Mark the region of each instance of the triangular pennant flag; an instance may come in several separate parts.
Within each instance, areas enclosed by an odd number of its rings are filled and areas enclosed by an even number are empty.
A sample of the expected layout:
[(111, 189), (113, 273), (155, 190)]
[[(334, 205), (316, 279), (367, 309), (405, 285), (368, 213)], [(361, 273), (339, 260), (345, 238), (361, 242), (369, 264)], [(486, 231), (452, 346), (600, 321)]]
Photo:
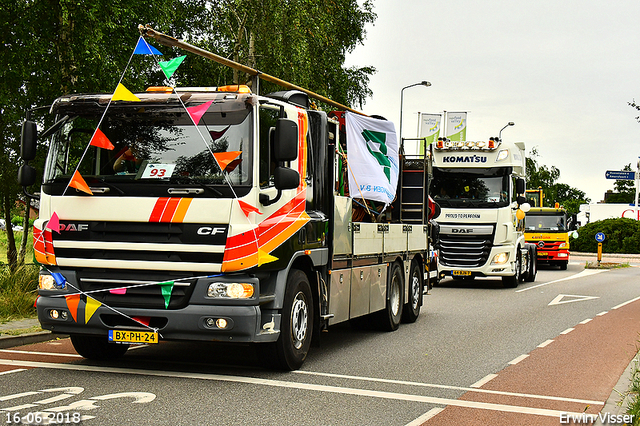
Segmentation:
[(87, 297), (87, 301), (85, 307), (85, 324), (88, 323), (91, 318), (95, 312), (102, 304), (102, 303), (90, 297)]
[(258, 249), (258, 266), (278, 260), (278, 258), (271, 255), (261, 249)]
[(258, 208), (254, 207), (249, 204), (238, 199), (238, 202), (244, 214), (248, 217), (249, 213), (254, 212), (258, 214), (262, 214), (259, 210)]
[(174, 281), (170, 281), (168, 282), (158, 283), (159, 286), (160, 284), (162, 295), (165, 301), (165, 309), (168, 309), (169, 304), (172, 291), (174, 285)]
[(120, 100), (127, 101), (140, 101), (140, 99), (136, 96), (123, 85), (119, 83), (113, 95), (111, 100), (114, 101)]
[(209, 131), (209, 133), (213, 141), (214, 141), (222, 137), (230, 127), (230, 125), (224, 129), (220, 131)]
[(98, 128), (94, 134), (91, 140), (90, 145), (109, 150), (113, 150), (114, 146), (103, 132)]
[(213, 100), (200, 105), (192, 107), (188, 107), (187, 110), (196, 125), (200, 123), (199, 122), (201, 118), (208, 109), (209, 107), (213, 102)]
[(146, 42), (142, 36), (139, 39), (137, 44), (133, 53), (136, 54), (153, 54), (162, 56), (163, 54), (155, 48)]
[(60, 233), (60, 229), (59, 218), (56, 212), (54, 212), (51, 217), (49, 221), (47, 223), (46, 228), (58, 233)]
[(213, 154), (221, 170), (224, 171), (232, 164), (232, 168), (227, 172), (231, 172), (237, 165), (241, 160), (237, 162), (233, 161), (242, 154), (242, 151), (231, 151), (229, 152), (218, 152)]
[(56, 272), (52, 272), (51, 275), (53, 277), (57, 287), (61, 289), (64, 289), (66, 284), (66, 278), (60, 273)]
[(133, 320), (145, 326), (149, 327), (151, 317), (132, 317)]
[(70, 182), (69, 186), (75, 188), (88, 194), (93, 195), (92, 191), (91, 190), (79, 172), (76, 170)]
[(80, 301), (80, 294), (73, 294), (75, 295), (71, 295), (65, 296), (67, 306), (75, 322), (77, 322), (77, 315), (78, 305)]
[(187, 56), (185, 55), (173, 59), (169, 61), (161, 61), (158, 63), (167, 78), (170, 79), (174, 73), (184, 60)]
[(109, 291), (111, 294), (122, 295), (126, 294), (127, 289), (125, 288), (113, 288), (115, 289), (110, 289)]

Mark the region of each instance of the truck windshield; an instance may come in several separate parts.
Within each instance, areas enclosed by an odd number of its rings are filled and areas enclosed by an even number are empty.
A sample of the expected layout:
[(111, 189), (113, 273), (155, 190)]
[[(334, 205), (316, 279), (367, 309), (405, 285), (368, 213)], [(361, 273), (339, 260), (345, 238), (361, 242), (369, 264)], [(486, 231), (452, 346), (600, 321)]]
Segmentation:
[[(76, 168), (88, 184), (116, 188), (119, 194), (141, 194), (140, 189), (153, 186), (182, 185), (209, 187), (248, 186), (252, 184), (253, 126), (251, 102), (237, 100), (230, 102), (222, 100), (213, 102), (196, 126), (183, 106), (175, 98), (173, 102), (134, 102), (111, 105), (98, 129), (115, 148), (110, 149), (89, 145), (95, 130), (104, 111), (104, 106), (94, 102), (82, 102), (62, 106), (57, 116), (70, 115), (66, 124), (53, 136), (45, 173), (45, 191), (55, 194), (63, 191)], [(214, 154), (220, 154), (224, 171), (214, 158)], [(186, 107), (197, 106), (200, 102), (191, 102)]]
[(464, 207), (487, 208), (506, 207), (511, 203), (510, 182), (511, 168), (498, 168), (478, 169), (464, 168), (448, 169), (433, 167), (433, 178), (430, 185), (430, 195), (443, 207), (460, 208)]
[(552, 215), (548, 214), (543, 215), (530, 212), (525, 215), (525, 229), (529, 232), (566, 232), (566, 217), (562, 214), (556, 214)]

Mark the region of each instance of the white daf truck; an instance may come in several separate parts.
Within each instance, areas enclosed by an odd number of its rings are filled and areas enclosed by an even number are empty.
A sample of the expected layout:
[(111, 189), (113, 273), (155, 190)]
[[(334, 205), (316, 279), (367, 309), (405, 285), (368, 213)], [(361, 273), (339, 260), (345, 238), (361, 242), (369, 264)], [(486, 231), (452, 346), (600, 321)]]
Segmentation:
[(524, 198), (525, 188), (525, 147), (523, 142), (509, 143), (493, 137), (487, 141), (451, 141), (441, 137), (431, 148), (433, 177), (429, 191), (442, 209), (439, 221), (439, 237), (436, 244), (438, 251), (438, 269), (441, 277), (451, 276), (455, 279), (470, 280), (476, 277), (500, 277), (505, 287), (516, 287), (521, 280), (534, 281), (537, 270), (535, 246), (525, 242), (523, 217), (529, 206)]

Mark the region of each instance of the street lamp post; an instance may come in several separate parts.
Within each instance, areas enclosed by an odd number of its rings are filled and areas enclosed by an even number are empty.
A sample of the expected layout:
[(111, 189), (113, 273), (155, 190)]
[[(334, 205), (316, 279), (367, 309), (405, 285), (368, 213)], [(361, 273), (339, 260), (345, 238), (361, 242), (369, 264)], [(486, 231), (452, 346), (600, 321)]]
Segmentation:
[(402, 88), (401, 91), (401, 96), (400, 117), (400, 127), (399, 129), (400, 143), (402, 143), (402, 133), (403, 111), (403, 93), (405, 89), (416, 86), (421, 85), (427, 87), (431, 86), (431, 83), (427, 81), (421, 81), (423, 82), (416, 83)]
[(506, 125), (500, 130), (498, 138), (501, 140), (501, 135), (502, 131), (508, 127), (513, 126), (516, 124), (513, 122), (508, 122), (507, 125)]

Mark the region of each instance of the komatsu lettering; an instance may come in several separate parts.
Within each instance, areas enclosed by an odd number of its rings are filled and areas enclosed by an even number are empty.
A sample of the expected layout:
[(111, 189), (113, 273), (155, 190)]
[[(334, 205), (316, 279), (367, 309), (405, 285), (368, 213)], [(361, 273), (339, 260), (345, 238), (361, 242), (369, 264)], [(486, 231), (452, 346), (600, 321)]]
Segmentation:
[(448, 156), (442, 157), (443, 164), (444, 163), (487, 163), (487, 157), (485, 156), (471, 155), (473, 156)]

